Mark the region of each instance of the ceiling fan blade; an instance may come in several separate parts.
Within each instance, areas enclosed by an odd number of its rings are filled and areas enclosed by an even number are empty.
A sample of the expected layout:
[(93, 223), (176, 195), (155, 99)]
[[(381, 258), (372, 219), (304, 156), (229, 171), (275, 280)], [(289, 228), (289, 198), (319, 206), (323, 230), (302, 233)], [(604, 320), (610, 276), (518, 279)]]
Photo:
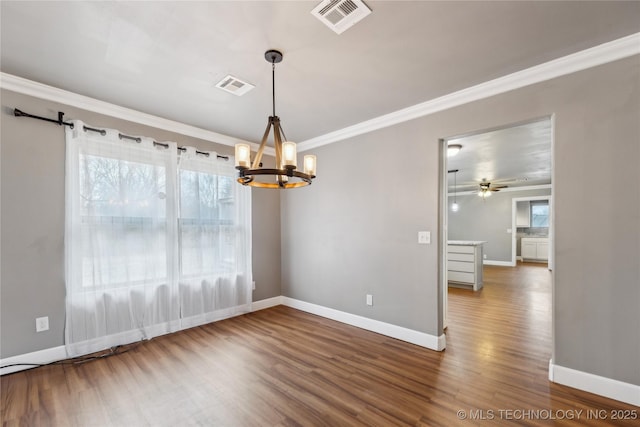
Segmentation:
[(518, 182), (521, 178), (513, 177), (509, 178), (504, 178), (498, 179), (494, 179), (490, 182), (499, 183)]

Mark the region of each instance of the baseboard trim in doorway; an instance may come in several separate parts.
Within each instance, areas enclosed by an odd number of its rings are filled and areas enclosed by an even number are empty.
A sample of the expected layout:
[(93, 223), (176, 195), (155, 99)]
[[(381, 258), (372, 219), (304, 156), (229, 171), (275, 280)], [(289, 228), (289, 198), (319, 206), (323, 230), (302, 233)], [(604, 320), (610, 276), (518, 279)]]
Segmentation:
[(400, 340), (433, 350), (440, 351), (444, 350), (446, 346), (446, 340), (444, 334), (437, 336), (376, 320), (330, 308), (282, 296), (282, 303), (283, 305), (333, 320)]
[(509, 267), (513, 267), (514, 265), (512, 262), (508, 261), (501, 261), (487, 260), (483, 260), (483, 265), (502, 266)]
[(549, 366), (549, 380), (556, 383), (592, 393), (636, 406), (640, 406), (640, 386), (577, 370), (557, 365), (550, 361)]

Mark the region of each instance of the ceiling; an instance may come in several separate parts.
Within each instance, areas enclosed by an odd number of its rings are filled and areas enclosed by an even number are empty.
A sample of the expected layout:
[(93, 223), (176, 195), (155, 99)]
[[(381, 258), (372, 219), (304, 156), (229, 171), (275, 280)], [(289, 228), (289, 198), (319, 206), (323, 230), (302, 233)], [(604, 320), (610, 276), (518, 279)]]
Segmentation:
[(480, 182), (484, 180), (497, 185), (506, 185), (511, 189), (528, 186), (551, 184), (552, 174), (551, 157), (552, 126), (550, 117), (541, 120), (509, 127), (456, 138), (448, 139), (447, 144), (458, 144), (462, 146), (461, 150), (455, 156), (447, 157), (447, 170), (458, 170), (454, 182), (454, 173), (448, 173), (449, 192), (478, 191)]
[[(290, 140), (301, 142), (343, 128), (640, 31), (640, 2), (444, 1), (365, 1), (373, 13), (338, 36), (309, 13), (318, 2), (224, 1), (206, 2), (27, 2), (1, 1), (1, 71), (132, 109), (253, 142), (261, 137), (271, 111), (271, 66), (264, 59), (264, 51), (273, 48), (283, 51), (285, 60), (276, 66), (276, 111)], [(215, 84), (229, 73), (257, 87), (240, 98), (216, 88)]]

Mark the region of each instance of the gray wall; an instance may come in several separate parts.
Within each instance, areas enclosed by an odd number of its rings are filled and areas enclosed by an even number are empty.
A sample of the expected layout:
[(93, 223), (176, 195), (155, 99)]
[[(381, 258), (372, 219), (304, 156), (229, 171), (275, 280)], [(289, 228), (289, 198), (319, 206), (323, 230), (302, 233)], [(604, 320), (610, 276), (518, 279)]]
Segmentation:
[[(507, 230), (512, 228), (512, 198), (551, 195), (551, 189), (541, 189), (539, 190), (517, 191), (504, 191), (493, 193), (491, 197), (483, 199), (475, 194), (465, 195), (457, 195), (457, 202), (460, 207), (459, 212), (452, 212), (449, 208), (448, 221), (449, 219), (448, 236), (449, 240), (474, 240), (487, 241), (482, 250), (488, 260), (496, 261), (511, 262), (512, 236)], [(449, 207), (453, 199), (449, 196)]]
[[(438, 221), (437, 188), (439, 161), (436, 145), (419, 144), (415, 136), (422, 133), (417, 122), (411, 122), (313, 150), (318, 159), (318, 177), (310, 187), (300, 191), (291, 191), (282, 195), (282, 225), (283, 295), (424, 332), (435, 333), (437, 329), (438, 272), (430, 262), (438, 257), (437, 235)], [(421, 230), (431, 230), (434, 244), (417, 245), (417, 232)], [(373, 294), (373, 306), (366, 306), (366, 294)], [(399, 153), (409, 153), (409, 158), (400, 160)]]
[[(554, 362), (559, 365), (634, 384), (640, 383), (640, 218), (640, 57), (636, 56), (513, 91), (313, 150), (318, 157), (319, 176), (311, 188), (282, 195), (283, 294), (287, 296), (440, 336), (442, 327), (438, 314), (438, 253), (439, 155), (439, 139), (499, 127), (555, 113), (554, 169), (555, 231), (554, 306)], [(417, 245), (416, 231), (431, 230), (433, 245)], [(365, 306), (365, 293), (374, 293), (374, 307)]]
[[(0, 357), (4, 358), (63, 345), (64, 309), (65, 305), (64, 266), (64, 164), (65, 143), (63, 128), (49, 123), (13, 116), (13, 108), (48, 117), (57, 117), (57, 111), (64, 111), (68, 119), (80, 119), (93, 126), (115, 128), (126, 134), (150, 136), (160, 141), (169, 140), (224, 154), (233, 154), (233, 148), (101, 115), (3, 90), (2, 95), (0, 155), (1, 159), (1, 221), (0, 326), (1, 346)], [(257, 285), (252, 297), (257, 300), (280, 295), (280, 234), (279, 223), (280, 209), (279, 192), (253, 189), (252, 194), (254, 279)], [(35, 318), (49, 315), (50, 331), (35, 333)]]

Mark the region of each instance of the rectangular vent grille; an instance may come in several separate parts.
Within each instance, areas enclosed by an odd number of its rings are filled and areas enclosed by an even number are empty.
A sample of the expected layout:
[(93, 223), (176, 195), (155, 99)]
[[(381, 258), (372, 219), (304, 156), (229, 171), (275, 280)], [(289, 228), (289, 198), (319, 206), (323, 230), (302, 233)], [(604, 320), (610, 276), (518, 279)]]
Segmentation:
[(216, 87), (233, 94), (237, 96), (240, 96), (246, 93), (255, 87), (255, 86), (247, 82), (241, 80), (231, 75), (228, 75), (215, 85)]
[(313, 9), (311, 13), (315, 16), (322, 22), (338, 34), (340, 34), (371, 13), (371, 10), (360, 0), (324, 0)]

